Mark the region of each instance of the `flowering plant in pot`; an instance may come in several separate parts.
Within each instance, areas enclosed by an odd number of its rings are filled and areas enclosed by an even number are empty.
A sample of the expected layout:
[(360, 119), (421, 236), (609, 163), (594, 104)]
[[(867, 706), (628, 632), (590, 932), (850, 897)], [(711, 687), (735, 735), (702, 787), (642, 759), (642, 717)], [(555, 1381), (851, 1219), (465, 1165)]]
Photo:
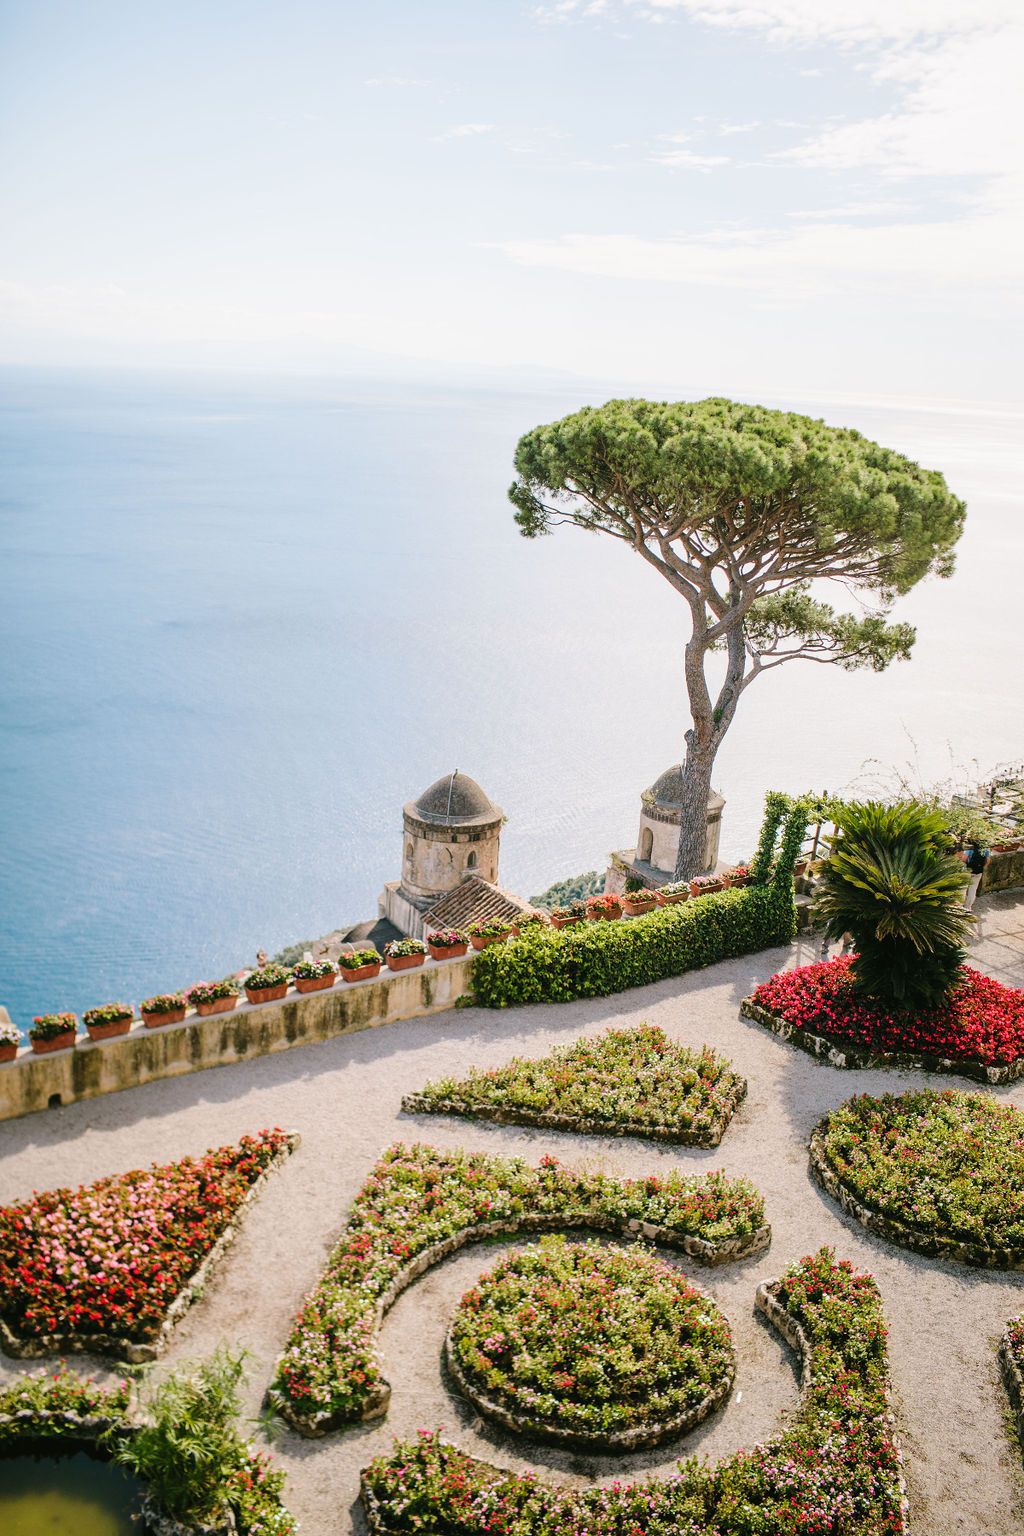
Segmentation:
[(623, 892), (621, 899), (622, 910), (629, 916), (635, 916), (642, 915), (658, 905), (657, 891), (644, 887)]
[(659, 888), (657, 892), (659, 899), (663, 905), (677, 904), (689, 899), (690, 893), (690, 881), (683, 880), (669, 883)]
[(750, 883), (750, 871), (748, 866), (740, 864), (724, 872), (722, 877), (727, 888), (733, 888), (745, 886)]
[(551, 913), (551, 924), (556, 928), (578, 924), (586, 919), (586, 903), (582, 900), (576, 900), (563, 907), (555, 907)]
[(421, 941), (409, 937), (389, 942), (384, 949), (384, 957), (389, 970), (398, 971), (412, 968), (422, 965), (427, 953), (427, 946)]
[(690, 883), (690, 894), (694, 897), (711, 894), (723, 890), (725, 886), (722, 877), (714, 873), (706, 873), (695, 877)]
[(511, 930), (512, 936), (517, 937), (523, 934), (548, 926), (548, 920), (546, 915), (539, 911), (532, 910), (521, 913), (516, 919)]
[(75, 1045), (78, 1020), (74, 1013), (66, 1012), (58, 1014), (49, 1014), (35, 1017), (29, 1031), (29, 1036), (32, 1050), (39, 1054), (48, 1053)]
[(459, 957), (466, 954), (468, 945), (468, 936), (459, 929), (444, 929), (427, 932), (426, 941), (430, 956), (435, 960), (443, 960)]
[(132, 1006), (122, 1003), (115, 1003), (90, 1009), (84, 1012), (82, 1020), (91, 1040), (101, 1040), (127, 1033), (130, 1029), (133, 1016)]
[(609, 893), (592, 896), (586, 900), (586, 915), (589, 921), (613, 921), (620, 918), (622, 910), (621, 900), (618, 896)]
[(340, 954), (337, 962), (340, 973), (346, 982), (354, 982), (359, 980), (377, 976), (380, 972), (382, 957), (373, 947)]
[(17, 1054), (20, 1040), (19, 1030), (15, 1024), (8, 1020), (0, 1020), (0, 1063), (14, 1060)]
[(179, 992), (172, 994), (159, 994), (146, 999), (139, 1005), (143, 1022), (148, 1029), (183, 1021), (186, 1013), (186, 1001), (184, 995)]
[(282, 999), (286, 996), (290, 979), (290, 971), (280, 964), (272, 963), (249, 973), (245, 980), (245, 992), (248, 1003), (259, 1004)]
[(509, 923), (497, 921), (485, 921), (479, 920), (470, 923), (466, 930), (474, 950), (480, 951), (495, 943), (503, 942), (510, 935), (511, 929)]
[(291, 974), (297, 991), (302, 994), (329, 989), (334, 985), (337, 973), (333, 964), (327, 959), (320, 960), (301, 960), (293, 966)]
[(227, 977), (217, 981), (208, 981), (195, 984), (186, 994), (187, 1002), (194, 1007), (200, 1016), (207, 1016), (232, 1010), (236, 1005), (241, 990), (237, 981), (232, 977)]

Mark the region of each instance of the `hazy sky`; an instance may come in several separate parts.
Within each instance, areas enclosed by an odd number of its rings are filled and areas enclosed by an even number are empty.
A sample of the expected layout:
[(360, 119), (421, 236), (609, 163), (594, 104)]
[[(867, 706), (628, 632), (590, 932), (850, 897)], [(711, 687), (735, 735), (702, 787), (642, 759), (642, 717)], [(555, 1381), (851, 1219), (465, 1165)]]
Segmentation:
[(560, 369), (638, 389), (663, 385), (700, 393), (755, 390), (1020, 401), (1020, 278), (1022, 259), (1024, 0), (372, 0), (3, 0), (0, 4), (0, 361), (379, 370), (410, 358), (438, 376), (492, 369)]

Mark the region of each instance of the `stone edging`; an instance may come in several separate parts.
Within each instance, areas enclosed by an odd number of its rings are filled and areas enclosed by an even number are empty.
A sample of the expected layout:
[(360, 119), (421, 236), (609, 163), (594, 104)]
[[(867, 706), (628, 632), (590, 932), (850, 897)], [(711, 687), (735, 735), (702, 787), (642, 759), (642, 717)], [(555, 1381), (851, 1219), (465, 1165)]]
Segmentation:
[(999, 1342), (998, 1357), (1002, 1377), (1012, 1409), (1015, 1429), (1024, 1452), (1024, 1377), (1019, 1366), (1007, 1331)]
[(8, 1355), (17, 1358), (37, 1358), (51, 1354), (84, 1353), (123, 1360), (133, 1364), (150, 1362), (157, 1359), (166, 1346), (171, 1332), (184, 1313), (200, 1296), (206, 1284), (232, 1244), (247, 1206), (255, 1199), (265, 1180), (283, 1164), (284, 1160), (301, 1142), (297, 1131), (286, 1135), (286, 1144), (274, 1157), (245, 1194), (233, 1218), (223, 1230), (198, 1268), (186, 1281), (171, 1303), (154, 1337), (150, 1340), (138, 1341), (115, 1335), (48, 1334), (40, 1337), (24, 1338), (16, 1334), (0, 1316), (0, 1349)]
[[(772, 1324), (799, 1357), (801, 1390), (805, 1392), (813, 1383), (812, 1345), (799, 1319), (790, 1314), (777, 1297), (783, 1283), (777, 1280), (760, 1283), (755, 1294), (755, 1306)], [(891, 1389), (887, 1380), (885, 1390), (885, 1420), (896, 1454), (901, 1517), (900, 1532), (905, 1536), (909, 1531), (909, 1507), (902, 1452), (899, 1445), (891, 1402)]]
[(444, 1348), (445, 1363), (460, 1394), (484, 1415), (505, 1429), (532, 1439), (593, 1454), (624, 1454), (652, 1448), (686, 1433), (717, 1409), (730, 1394), (735, 1379), (735, 1357), (731, 1356), (728, 1368), (719, 1384), (698, 1403), (666, 1420), (625, 1430), (590, 1433), (559, 1428), (513, 1412), (500, 1401), (479, 1390), (462, 1369), (453, 1346), (453, 1324), (446, 1334)]
[[(580, 1213), (526, 1213), (520, 1219), (477, 1224), (462, 1230), (422, 1251), (400, 1270), (375, 1305), (373, 1331), (378, 1333), (385, 1315), (399, 1295), (429, 1269), (469, 1245), (494, 1237), (515, 1236), (523, 1232), (544, 1232), (574, 1230), (610, 1232), (623, 1237), (638, 1237), (684, 1253), (710, 1268), (761, 1254), (771, 1243), (771, 1227), (766, 1225), (752, 1233), (714, 1243), (632, 1218), (622, 1221)], [(315, 1439), (352, 1424), (352, 1420), (333, 1411), (302, 1415), (280, 1392), (270, 1390), (266, 1399), (275, 1412), (300, 1433)], [(368, 1401), (361, 1417), (363, 1421), (385, 1416), (390, 1400), (391, 1386), (381, 1374), (378, 1390)]]
[(735, 1073), (736, 1087), (730, 1100), (704, 1130), (687, 1130), (667, 1125), (657, 1125), (636, 1121), (608, 1121), (598, 1118), (486, 1105), (471, 1105), (456, 1099), (431, 1099), (420, 1092), (403, 1097), (401, 1108), (406, 1114), (440, 1114), (507, 1125), (520, 1125), (534, 1128), (592, 1136), (625, 1137), (703, 1148), (714, 1148), (718, 1146), (736, 1111), (745, 1098), (747, 1091), (747, 1080)]
[(919, 1070), (937, 1074), (956, 1075), (991, 1086), (1010, 1084), (1024, 1078), (1024, 1056), (1003, 1066), (987, 1065), (976, 1058), (950, 1058), (926, 1054), (875, 1052), (850, 1044), (839, 1044), (826, 1037), (803, 1029), (756, 1003), (752, 997), (748, 997), (740, 1004), (740, 1015), (764, 1026), (780, 1037), (823, 1063), (838, 1069), (888, 1069)]
[[(777, 1280), (760, 1283), (755, 1294), (755, 1305), (789, 1344), (799, 1358), (801, 1389), (805, 1393), (813, 1379), (811, 1344), (799, 1320), (791, 1315), (777, 1298), (782, 1283)], [(900, 1506), (900, 1536), (907, 1536), (909, 1529), (909, 1510), (902, 1455), (896, 1435), (895, 1424), (887, 1385), (885, 1419), (896, 1452)], [(361, 1498), (370, 1536), (390, 1536), (390, 1530), (380, 1514), (377, 1498), (370, 1487), (364, 1470), (360, 1476)], [(496, 1473), (500, 1469), (488, 1468)]]
[(1012, 1271), (1024, 1269), (1024, 1247), (1016, 1249), (1001, 1248), (944, 1235), (887, 1215), (868, 1203), (840, 1178), (828, 1161), (824, 1141), (829, 1119), (827, 1115), (812, 1133), (809, 1152), (810, 1170), (817, 1182), (842, 1208), (868, 1231), (898, 1246), (910, 1249), (931, 1258), (954, 1260), (974, 1267)]

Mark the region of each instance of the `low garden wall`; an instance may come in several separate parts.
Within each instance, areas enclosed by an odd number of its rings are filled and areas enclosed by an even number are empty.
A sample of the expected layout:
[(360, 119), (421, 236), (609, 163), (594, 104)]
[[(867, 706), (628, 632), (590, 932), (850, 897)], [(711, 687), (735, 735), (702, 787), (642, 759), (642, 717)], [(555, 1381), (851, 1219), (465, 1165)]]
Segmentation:
[(337, 982), (331, 990), (303, 995), (293, 994), (283, 1001), (252, 1006), (243, 1002), (231, 1012), (205, 1017), (190, 1014), (183, 1023), (149, 1029), (137, 1020), (128, 1034), (99, 1042), (83, 1041), (73, 1048), (40, 1055), (23, 1048), (13, 1062), (0, 1064), (0, 1121), (130, 1088), (146, 1082), (225, 1065), (405, 1019), (447, 1010), (469, 992), (473, 955), (445, 962), (426, 962), (423, 966), (354, 983)]
[(985, 869), (980, 886), (980, 894), (1024, 886), (1024, 848), (991, 854)]

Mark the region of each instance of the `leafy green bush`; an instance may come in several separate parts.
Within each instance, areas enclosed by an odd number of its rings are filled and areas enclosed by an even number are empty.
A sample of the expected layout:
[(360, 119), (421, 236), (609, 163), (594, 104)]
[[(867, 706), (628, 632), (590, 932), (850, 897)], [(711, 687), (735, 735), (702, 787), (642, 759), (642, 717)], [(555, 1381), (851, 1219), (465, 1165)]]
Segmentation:
[(593, 870), (555, 882), (540, 894), (529, 898), (532, 906), (550, 910), (556, 907), (566, 906), (577, 900), (582, 900), (603, 890), (605, 877), (603, 872)]
[(878, 802), (848, 803), (840, 812), (840, 837), (822, 866), (815, 913), (825, 919), (825, 935), (836, 940), (849, 932), (854, 942), (853, 978), (856, 991), (908, 1008), (939, 1004), (955, 985), (966, 956), (962, 943), (972, 921), (960, 902), (968, 876), (963, 864), (951, 854), (952, 843), (942, 814), (911, 802), (888, 806)]
[(364, 1501), (371, 1506), (376, 1536), (638, 1536), (789, 1536), (831, 1533), (835, 1536), (894, 1536), (907, 1530), (901, 1507), (901, 1473), (889, 1409), (884, 1315), (875, 1281), (824, 1249), (792, 1266), (774, 1289), (776, 1302), (800, 1325), (809, 1344), (809, 1377), (796, 1415), (778, 1436), (712, 1465), (695, 1457), (681, 1464), (675, 1476), (580, 1489), (554, 1486), (536, 1477), (491, 1467), (429, 1433), (399, 1445), (373, 1462), (364, 1475)]
[(746, 1091), (746, 1082), (733, 1071), (729, 1061), (706, 1046), (698, 1052), (670, 1041), (661, 1028), (643, 1022), (637, 1028), (611, 1029), (594, 1039), (582, 1039), (538, 1059), (515, 1058), (505, 1066), (485, 1071), (472, 1070), (466, 1079), (439, 1078), (402, 1102), (406, 1112), (458, 1113), (469, 1117), (498, 1118), (506, 1122), (532, 1124), (559, 1117), (591, 1122), (590, 1130), (601, 1128), (641, 1135), (654, 1132), (659, 1138), (694, 1145), (716, 1146), (729, 1119)]
[(0, 1444), (30, 1435), (33, 1439), (67, 1436), (68, 1430), (59, 1415), (74, 1414), (82, 1418), (104, 1418), (119, 1420), (127, 1413), (129, 1395), (126, 1383), (110, 1388), (103, 1387), (61, 1365), (57, 1369), (19, 1377), (0, 1390)]

